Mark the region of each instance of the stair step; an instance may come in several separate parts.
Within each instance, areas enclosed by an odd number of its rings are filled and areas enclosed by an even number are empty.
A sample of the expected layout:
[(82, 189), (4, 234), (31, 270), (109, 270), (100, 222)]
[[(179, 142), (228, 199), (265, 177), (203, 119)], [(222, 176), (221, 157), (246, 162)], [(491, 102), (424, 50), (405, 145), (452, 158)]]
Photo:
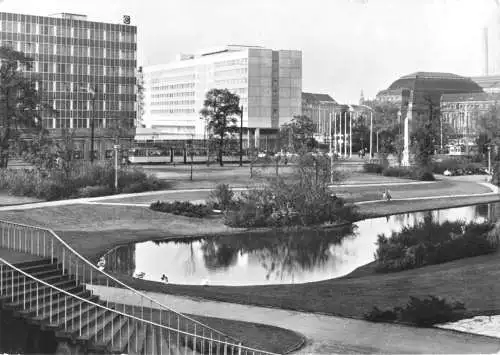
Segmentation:
[(22, 262), (13, 264), (15, 267), (25, 270), (22, 268), (35, 266), (37, 265), (54, 264), (50, 258), (45, 258), (43, 259), (31, 261)]
[[(38, 317), (36, 314), (37, 309), (36, 304), (32, 304), (32, 305), (29, 309), (23, 310), (18, 311), (19, 313), (31, 318), (41, 323), (44, 320), (49, 319), (50, 315), (50, 312), (52, 312), (53, 318), (64, 311), (64, 297), (57, 297), (57, 295), (53, 295), (52, 300), (47, 299), (38, 306)], [(90, 296), (89, 291), (81, 290), (74, 293), (76, 295), (82, 298), (88, 299)], [(69, 299), (65, 302), (68, 307), (68, 311), (71, 311), (73, 306), (80, 303), (77, 299), (73, 299), (70, 301)]]
[[(36, 291), (36, 285), (31, 284), (31, 292), (30, 289), (30, 285), (28, 282), (25, 287), (21, 285), (18, 287), (14, 287), (14, 301), (12, 301), (12, 293), (6, 290), (5, 295), (1, 296), (0, 299), (4, 300), (6, 306), (12, 308), (22, 306), (23, 302), (33, 304), (38, 300), (40, 305), (40, 299), (50, 298), (50, 291), (51, 287), (47, 286), (39, 286), (38, 291), (38, 298)], [(54, 286), (64, 290), (69, 290), (80, 286), (73, 281), (68, 280), (64, 280), (51, 284)], [(53, 295), (58, 293), (54, 290), (53, 290)]]
[(135, 321), (131, 328), (135, 331), (131, 334), (130, 345), (128, 351), (128, 355), (138, 355), (143, 354), (144, 343), (146, 338), (146, 329), (145, 325), (141, 322)]

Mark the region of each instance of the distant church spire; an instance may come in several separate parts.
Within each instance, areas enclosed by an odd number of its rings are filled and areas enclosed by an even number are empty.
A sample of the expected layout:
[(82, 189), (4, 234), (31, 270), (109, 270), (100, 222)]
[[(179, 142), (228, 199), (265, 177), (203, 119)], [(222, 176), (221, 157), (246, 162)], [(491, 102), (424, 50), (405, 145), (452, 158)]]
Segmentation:
[(363, 90), (361, 90), (359, 102), (360, 105), (363, 105), (365, 101)]

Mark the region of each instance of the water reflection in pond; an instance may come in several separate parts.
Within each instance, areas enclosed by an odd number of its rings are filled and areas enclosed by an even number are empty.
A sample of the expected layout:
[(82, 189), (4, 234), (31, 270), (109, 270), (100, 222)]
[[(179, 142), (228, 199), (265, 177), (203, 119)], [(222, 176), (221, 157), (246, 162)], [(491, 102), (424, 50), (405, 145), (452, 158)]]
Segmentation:
[(347, 227), (328, 230), (303, 230), (275, 231), (264, 233), (253, 232), (240, 235), (214, 237), (191, 240), (173, 240), (161, 242), (145, 242), (118, 248), (107, 255), (106, 269), (132, 275), (143, 272), (145, 279), (160, 281), (162, 275), (166, 275), (170, 283), (183, 284), (244, 285), (291, 283), (299, 283), (323, 280), (346, 275), (358, 267), (374, 260), (375, 244), (378, 234), (384, 233), (388, 235), (393, 231), (398, 231), (405, 225), (422, 221), (425, 215), (432, 215), (433, 219), (440, 222), (460, 220), (471, 221), (496, 220), (495, 212), (500, 210), (498, 205), (478, 205), (437, 211), (418, 212), (364, 220)]

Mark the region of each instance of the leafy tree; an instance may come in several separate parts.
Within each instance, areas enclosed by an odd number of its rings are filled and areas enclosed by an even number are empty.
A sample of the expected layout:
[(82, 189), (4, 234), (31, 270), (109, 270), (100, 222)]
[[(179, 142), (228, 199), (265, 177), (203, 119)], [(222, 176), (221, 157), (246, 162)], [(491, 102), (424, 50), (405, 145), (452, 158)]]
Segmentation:
[(317, 143), (313, 136), (315, 130), (313, 121), (308, 116), (302, 115), (293, 117), (292, 121), (281, 126), (280, 133), (279, 131), (280, 136), (281, 146), (287, 146), (290, 151), (303, 153), (304, 152), (310, 151), (317, 147)]
[(223, 166), (223, 154), (225, 141), (228, 135), (237, 131), (238, 127), (236, 125), (237, 121), (237, 116), (241, 114), (241, 110), (239, 106), (239, 96), (230, 92), (228, 89), (212, 89), (207, 92), (204, 102), (204, 106), (200, 113), (203, 119), (208, 119), (208, 130), (212, 132), (214, 136), (218, 141), (218, 153), (220, 166)]
[(32, 66), (32, 59), (26, 56), (25, 54), (6, 47), (0, 47), (0, 159), (0, 167), (3, 168), (7, 167), (12, 142), (17, 139), (20, 139), (21, 135), (42, 131), (42, 119), (41, 115), (43, 111), (53, 111), (46, 105), (42, 105), (40, 96), (36, 89), (34, 81), (27, 78), (24, 74), (23, 70), (30, 70)]

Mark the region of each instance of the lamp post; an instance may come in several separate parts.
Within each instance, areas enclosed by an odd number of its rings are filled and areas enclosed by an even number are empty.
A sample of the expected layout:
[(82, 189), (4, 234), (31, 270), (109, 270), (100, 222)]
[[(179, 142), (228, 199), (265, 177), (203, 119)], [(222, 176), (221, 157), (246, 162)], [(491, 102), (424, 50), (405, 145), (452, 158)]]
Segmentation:
[(91, 95), (92, 108), (91, 111), (91, 122), (90, 120), (91, 128), (91, 136), (90, 141), (91, 139), (90, 145), (91, 151), (90, 156), (90, 160), (91, 164), (93, 164), (94, 158), (94, 144), (95, 116), (95, 102), (97, 91), (97, 87), (94, 87), (90, 86), (89, 91)]
[(118, 152), (120, 148), (120, 145), (116, 144), (113, 147), (115, 155), (115, 190), (118, 191)]
[(240, 154), (240, 161), (239, 166), (242, 167), (243, 165), (243, 106), (241, 106), (240, 119), (240, 133), (239, 131), (240, 138), (239, 146)]

